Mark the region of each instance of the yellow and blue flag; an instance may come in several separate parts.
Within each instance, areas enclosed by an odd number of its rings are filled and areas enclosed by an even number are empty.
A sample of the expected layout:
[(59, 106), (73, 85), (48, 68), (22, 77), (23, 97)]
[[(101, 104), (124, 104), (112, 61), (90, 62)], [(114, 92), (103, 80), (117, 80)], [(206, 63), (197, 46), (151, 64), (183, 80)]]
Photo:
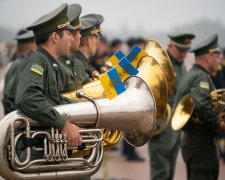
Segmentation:
[(110, 62), (111, 62), (111, 63), (114, 67), (124, 56), (125, 58), (125, 54), (120, 50), (119, 50), (107, 60)]
[(42, 76), (43, 74), (44, 68), (41, 67), (41, 66), (36, 63), (34, 63), (31, 68), (31, 72), (32, 71)]
[(200, 81), (200, 87), (205, 89), (209, 89), (209, 83), (204, 81)]
[(112, 69), (100, 76), (99, 79), (105, 91), (105, 92), (109, 99), (110, 100), (114, 98), (126, 90), (126, 89), (116, 69), (117, 68), (112, 68)]
[(135, 46), (131, 49), (126, 58), (128, 59), (135, 68), (137, 68), (137, 66), (141, 58), (148, 55), (148, 53), (139, 47), (140, 46), (134, 45)]
[(124, 57), (115, 67), (119, 75), (122, 80), (123, 83), (124, 81), (124, 80), (128, 78), (128, 77), (133, 75), (133, 76), (138, 74), (139, 71)]

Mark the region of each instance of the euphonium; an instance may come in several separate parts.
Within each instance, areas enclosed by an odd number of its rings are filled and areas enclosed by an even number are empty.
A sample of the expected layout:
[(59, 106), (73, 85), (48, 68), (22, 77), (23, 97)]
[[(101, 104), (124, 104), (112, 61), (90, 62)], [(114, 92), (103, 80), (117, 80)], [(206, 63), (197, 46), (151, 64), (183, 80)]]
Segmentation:
[[(81, 178), (92, 175), (100, 168), (103, 157), (103, 147), (102, 143), (103, 137), (103, 132), (99, 129), (92, 129), (78, 130), (81, 134), (83, 141), (90, 149), (90, 154), (86, 157), (78, 157), (76, 158), (68, 157), (67, 150), (77, 150), (77, 147), (68, 148), (66, 138), (62, 135), (58, 129), (43, 127), (36, 121), (28, 118), (22, 113), (18, 111), (14, 111), (3, 118), (0, 122), (1, 129), (0, 134), (1, 139), (0, 142), (0, 158), (1, 162), (0, 171), (0, 175), (9, 180), (27, 180), (34, 179), (39, 180), (50, 179), (70, 179)], [(114, 99), (110, 101), (106, 98), (95, 100), (88, 98), (81, 90), (77, 93), (79, 97), (86, 97), (89, 101), (58, 106), (54, 108), (62, 115), (66, 116), (68, 121), (84, 128), (102, 128), (122, 131), (125, 138), (129, 143), (136, 146), (140, 146), (148, 142), (153, 131), (156, 119), (156, 108), (153, 94), (147, 84), (141, 78), (133, 76), (127, 79), (124, 83), (127, 90)], [(38, 138), (43, 140), (43, 147), (36, 147), (32, 145), (26, 147), (26, 158), (23, 162), (19, 158), (16, 149), (17, 144), (23, 135), (28, 140)], [(43, 153), (43, 159), (30, 160), (32, 151), (39, 151)]]
[[(189, 120), (191, 116), (192, 118), (190, 119), (197, 123), (202, 123), (199, 119), (198, 115), (194, 111), (194, 104), (192, 99), (190, 95), (188, 94), (187, 94), (179, 101), (178, 105), (177, 105), (172, 118), (171, 125), (174, 130), (178, 130), (185, 126), (185, 125)], [(220, 121), (224, 121), (225, 119), (224, 117), (225, 113), (225, 89), (218, 89), (216, 90), (215, 90), (210, 93), (210, 100), (218, 118)]]

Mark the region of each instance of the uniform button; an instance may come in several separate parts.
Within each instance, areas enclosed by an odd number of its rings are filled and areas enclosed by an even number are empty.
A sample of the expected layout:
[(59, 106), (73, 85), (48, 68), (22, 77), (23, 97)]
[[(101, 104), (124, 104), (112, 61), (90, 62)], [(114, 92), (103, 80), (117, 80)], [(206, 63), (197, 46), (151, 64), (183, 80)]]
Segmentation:
[(71, 64), (69, 60), (66, 60), (66, 64), (68, 65)]

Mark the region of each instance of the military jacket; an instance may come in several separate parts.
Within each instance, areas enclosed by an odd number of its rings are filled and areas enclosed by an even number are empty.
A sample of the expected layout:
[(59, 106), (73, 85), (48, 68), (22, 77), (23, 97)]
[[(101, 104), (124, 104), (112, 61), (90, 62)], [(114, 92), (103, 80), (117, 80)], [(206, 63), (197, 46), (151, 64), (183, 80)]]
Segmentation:
[(90, 61), (79, 51), (75, 51), (77, 52), (71, 53), (68, 56), (71, 62), (73, 67), (71, 67), (72, 70), (76, 75), (77, 80), (83, 85), (87, 83), (88, 82), (90, 82), (91, 78)]
[(3, 102), (4, 110), (5, 115), (15, 110), (15, 106), (14, 99), (15, 101), (16, 84), (17, 70), (18, 72), (19, 67), (22, 62), (24, 58), (25, 57), (19, 56), (18, 57), (12, 64), (6, 75), (5, 79), (4, 92), (4, 96), (2, 102)]
[(184, 134), (182, 144), (184, 146), (197, 147), (201, 148), (210, 147), (214, 141), (213, 139), (215, 136), (215, 132), (219, 125), (217, 118), (210, 101), (210, 92), (214, 90), (215, 88), (209, 73), (201, 66), (196, 63), (189, 72), (183, 77), (179, 86), (175, 101), (178, 103), (180, 99), (184, 96), (189, 93), (193, 100), (194, 106), (194, 111), (197, 113), (201, 123), (196, 123), (191, 120), (190, 119), (184, 128)]
[(171, 108), (173, 107), (174, 102), (177, 91), (177, 89), (179, 85), (181, 77), (187, 73), (185, 72), (187, 72), (183, 62), (181, 63), (174, 59), (168, 51), (168, 54), (171, 60), (173, 67), (175, 75), (176, 83), (175, 87), (174, 94), (172, 95), (168, 98), (168, 102)]
[(75, 102), (66, 98), (61, 96), (60, 93), (63, 88), (62, 82), (60, 81), (59, 64), (46, 50), (40, 47), (37, 47), (36, 51), (30, 54), (26, 57), (22, 63), (18, 72), (18, 82), (15, 103), (16, 101), (17, 108), (23, 112), (28, 116), (33, 119), (38, 121), (46, 126), (50, 126), (58, 128), (63, 128), (66, 122), (66, 118), (58, 113), (53, 106)]
[(61, 91), (62, 93), (67, 92), (69, 92), (77, 89), (78, 88), (75, 83), (74, 80), (75, 82), (75, 76), (70, 67), (71, 65), (71, 61), (66, 57), (61, 57), (58, 60), (59, 65), (60, 63), (60, 70), (61, 74), (60, 78), (62, 82), (63, 86), (63, 90)]

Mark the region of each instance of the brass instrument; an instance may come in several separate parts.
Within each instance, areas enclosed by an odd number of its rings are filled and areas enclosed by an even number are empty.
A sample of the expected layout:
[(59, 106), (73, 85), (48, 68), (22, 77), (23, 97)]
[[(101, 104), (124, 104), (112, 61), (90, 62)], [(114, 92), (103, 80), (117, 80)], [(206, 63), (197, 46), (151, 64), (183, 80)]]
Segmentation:
[(156, 59), (165, 74), (168, 86), (168, 96), (170, 96), (174, 93), (175, 87), (176, 82), (175, 75), (172, 64), (169, 57), (167, 53), (162, 46), (162, 45), (157, 42), (153, 40), (149, 40), (151, 41), (147, 41), (144, 47), (144, 50), (151, 56)]
[[(1, 163), (0, 170), (0, 175), (6, 179), (11, 180), (28, 180), (32, 179), (41, 180), (47, 179), (51, 180), (56, 179), (70, 179), (81, 178), (93, 175), (100, 168), (103, 158), (103, 133), (99, 128), (109, 129), (123, 131), (124, 138), (131, 144), (137, 146), (144, 145), (149, 139), (153, 131), (156, 119), (156, 109), (154, 97), (152, 92), (148, 86), (141, 78), (134, 76), (127, 79), (124, 83), (127, 90), (119, 96), (110, 101), (105, 98), (94, 100), (88, 97), (81, 91), (77, 92), (77, 95), (88, 99), (88, 101), (78, 103), (56, 106), (55, 109), (62, 115), (66, 116), (67, 120), (83, 128), (92, 128), (79, 131), (84, 142), (90, 150), (90, 154), (86, 157), (68, 157), (67, 150), (77, 150), (77, 147), (67, 147), (67, 143), (66, 139), (57, 128), (49, 128), (41, 126), (38, 122), (27, 117), (19, 111), (15, 111), (5, 116), (0, 122), (1, 129), (0, 134), (0, 159)], [(30, 147), (26, 147), (26, 158), (22, 162), (19, 158), (16, 149), (17, 144), (22, 136), (24, 136), (29, 139), (41, 138), (43, 142), (43, 147), (36, 147), (33, 145)], [(30, 160), (32, 151), (38, 151), (43, 153), (43, 158), (34, 160)]]
[(210, 99), (214, 109), (216, 113), (219, 120), (220, 121), (225, 121), (225, 89), (219, 89), (212, 91), (210, 94)]
[(154, 131), (152, 136), (155, 136), (163, 132), (168, 126), (169, 125), (172, 113), (171, 112), (171, 108), (169, 104), (167, 104), (166, 111), (165, 111), (163, 116), (159, 119), (157, 119), (157, 123), (156, 123)]
[[(138, 68), (139, 72), (137, 76), (142, 78), (149, 86), (153, 92), (155, 98), (157, 109), (157, 119), (161, 118), (167, 106), (168, 92), (170, 96), (173, 92), (175, 87), (175, 77), (173, 68), (169, 57), (163, 47), (157, 42), (153, 40), (148, 40), (145, 45), (144, 50), (148, 52), (149, 56), (145, 56), (139, 61)], [(98, 99), (106, 96), (102, 87), (100, 81), (92, 81), (92, 82), (85, 84), (81, 90), (85, 92), (86, 94), (94, 99)], [(76, 95), (76, 90), (68, 93), (62, 94), (66, 97), (77, 100)]]
[(191, 94), (187, 94), (181, 99), (175, 109), (174, 113), (172, 117), (171, 124), (172, 129), (176, 130), (180, 130), (188, 121), (192, 115), (192, 114), (194, 110), (194, 104), (192, 99), (190, 95)]
[[(192, 99), (190, 95), (188, 94), (181, 99), (176, 107), (175, 111), (172, 118), (171, 125), (174, 130), (178, 130), (182, 128), (187, 123), (191, 116), (192, 116), (192, 121), (196, 122), (201, 124), (202, 122), (200, 121), (196, 112), (194, 112), (194, 104)], [(215, 90), (210, 93), (210, 100), (212, 104), (214, 110), (220, 122), (225, 120), (224, 115), (225, 117), (225, 89), (218, 89), (216, 90)]]

